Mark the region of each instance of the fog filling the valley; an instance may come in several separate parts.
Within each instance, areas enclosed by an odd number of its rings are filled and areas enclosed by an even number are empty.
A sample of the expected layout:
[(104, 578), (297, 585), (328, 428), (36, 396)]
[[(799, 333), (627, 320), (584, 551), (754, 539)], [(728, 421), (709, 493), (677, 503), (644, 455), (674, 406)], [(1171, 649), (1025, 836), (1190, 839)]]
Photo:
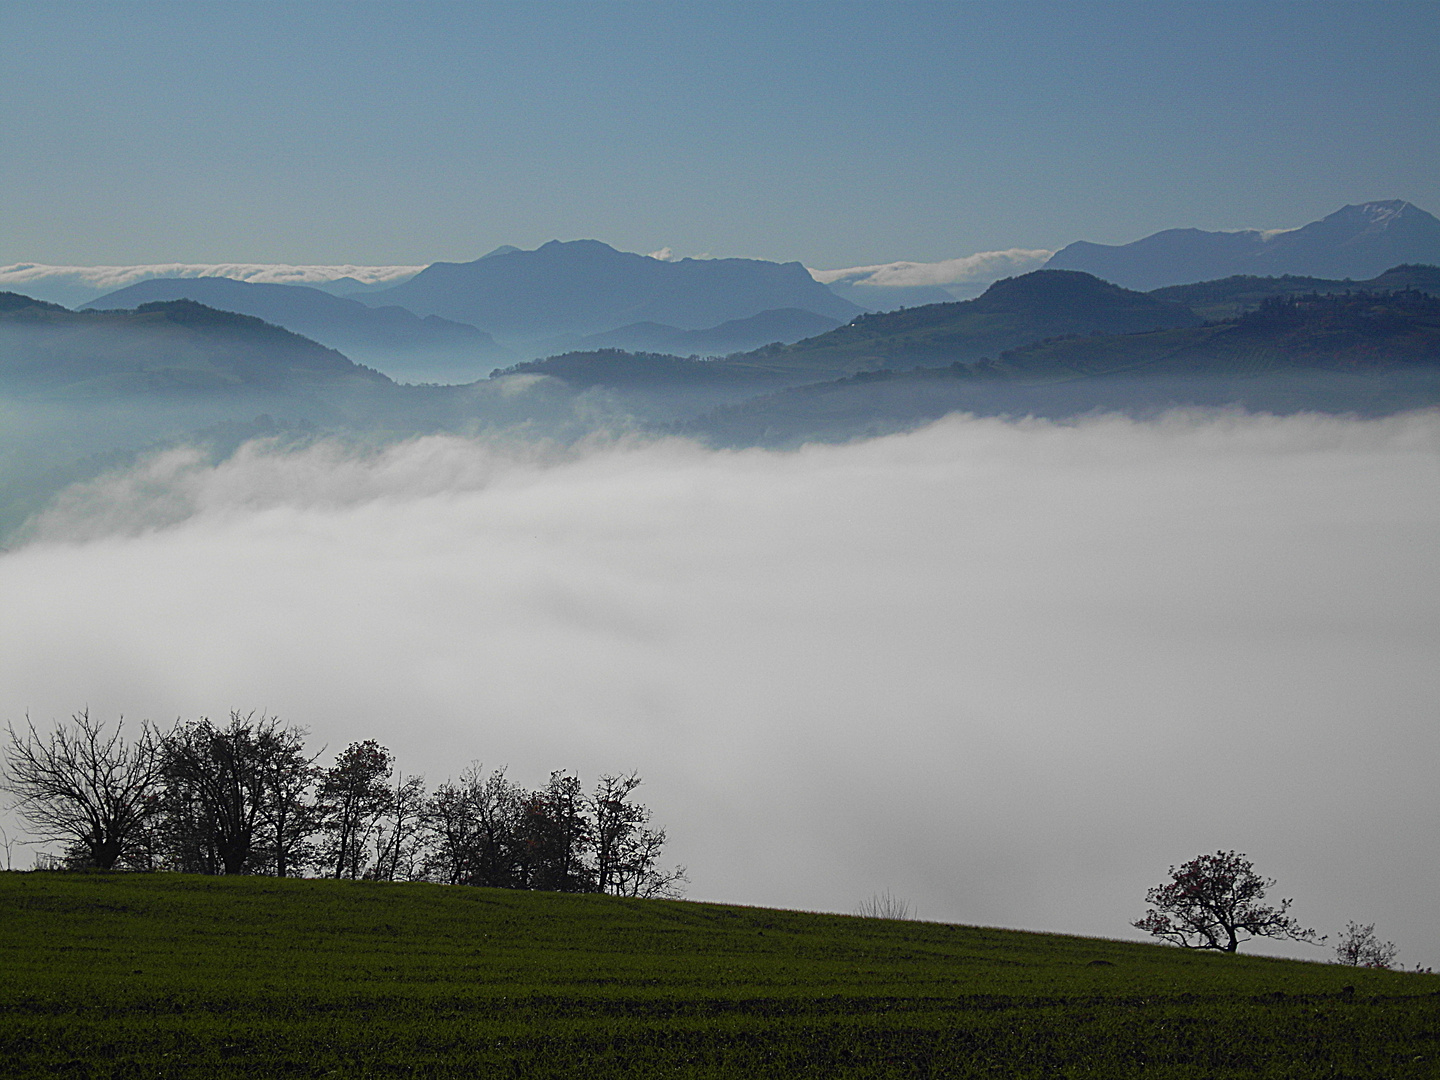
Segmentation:
[[(1247, 851), (1303, 921), (1333, 935), (1350, 919), (1375, 924), (1409, 962), (1440, 963), (1432, 916), (1440, 875), (1435, 774), (1440, 696), (1440, 411), (1380, 420), (1173, 415), (1149, 423), (1104, 417), (1071, 425), (951, 418), (912, 434), (796, 452), (713, 452), (679, 441), (540, 450), (443, 437), (359, 456), (328, 445), (284, 455), (253, 445), (217, 468), (177, 451), (65, 495), (24, 544), (0, 556), (0, 720), (49, 722), (88, 705), (93, 715), (158, 721), (262, 708), (312, 730), (316, 747), (375, 737), (434, 785), (475, 758), (536, 786), (556, 767), (578, 771), (588, 786), (600, 771), (638, 769), (674, 860), (689, 865), (691, 898), (841, 911), (886, 888), (930, 919), (1125, 937), (1169, 865), (1218, 848)], [(1292, 944), (1279, 951), (1326, 960), (1331, 952)]]

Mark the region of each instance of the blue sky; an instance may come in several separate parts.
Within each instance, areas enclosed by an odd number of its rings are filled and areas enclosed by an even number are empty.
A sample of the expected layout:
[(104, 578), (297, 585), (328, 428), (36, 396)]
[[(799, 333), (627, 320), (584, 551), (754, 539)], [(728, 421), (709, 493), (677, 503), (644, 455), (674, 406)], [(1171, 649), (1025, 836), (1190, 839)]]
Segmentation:
[(1440, 6), (1432, 2), (1174, 3), (830, 3), (517, 4), (405, 2), (8, 2), (0, 11), (0, 191), (0, 263), (267, 262), (419, 263), (473, 258), (496, 246), (592, 236), (628, 250), (798, 259), (818, 268), (955, 257), (989, 249), (1058, 247), (1077, 238), (1120, 243), (1165, 227), (1290, 227), (1351, 202), (1400, 197), (1440, 213)]

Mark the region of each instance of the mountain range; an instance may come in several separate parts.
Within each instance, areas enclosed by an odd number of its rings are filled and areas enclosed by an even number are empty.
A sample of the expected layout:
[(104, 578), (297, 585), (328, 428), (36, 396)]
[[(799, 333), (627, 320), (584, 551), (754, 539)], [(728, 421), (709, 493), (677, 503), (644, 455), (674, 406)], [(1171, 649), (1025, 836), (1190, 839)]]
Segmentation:
[(1279, 413), (1314, 411), (1379, 415), (1440, 404), (1440, 297), (1410, 291), (1275, 297), (1232, 321), (1130, 334), (1069, 336), (1031, 343), (978, 363), (867, 372), (841, 379), (791, 388), (721, 407), (682, 426), (682, 431), (727, 446), (795, 446), (808, 441), (842, 441), (906, 430), (956, 411), (985, 415), (1069, 417), (1097, 410), (1150, 414), (1177, 407), (1227, 407)]
[(11, 291), (72, 308), (82, 306), (107, 294), (145, 280), (208, 277), (273, 284), (304, 285), (341, 295), (395, 285), (419, 272), (424, 266), (297, 265), (293, 264), (239, 263), (200, 264), (171, 262), (154, 264), (75, 266), (34, 263), (18, 263), (0, 266), (0, 291)]
[(1255, 276), (1299, 275), (1326, 278), (1369, 278), (1401, 263), (1440, 263), (1440, 219), (1405, 201), (1391, 200), (1349, 205), (1322, 219), (1293, 230), (1216, 232), (1196, 229), (1168, 229), (1124, 245), (1105, 245), (1079, 241), (1065, 246), (1047, 261), (1044, 268), (1084, 271), (1132, 289), (1147, 290), (1238, 275)]
[(1024, 343), (1057, 335), (1103, 333), (1120, 334), (1199, 324), (1202, 320), (1186, 306), (1116, 286), (1085, 273), (1057, 270), (1041, 270), (996, 282), (975, 299), (863, 315), (834, 330), (791, 345), (765, 348), (732, 360), (765, 367), (840, 373), (910, 367), (924, 364), (972, 361)]
[[(1042, 270), (996, 283), (977, 299), (868, 315), (805, 340), (707, 359), (593, 348), (521, 363), (466, 385), (400, 385), (331, 348), (260, 319), (181, 300), (144, 303), (132, 310), (71, 310), (12, 293), (0, 293), (0, 397), (8, 421), (0, 430), (0, 531), (17, 527), (55, 492), (148, 448), (197, 444), (223, 455), (251, 437), (336, 435), (388, 439), (430, 432), (510, 432), (568, 442), (602, 431), (682, 432), (717, 444), (785, 446), (901, 431), (952, 412), (1063, 417), (1096, 410), (1149, 413), (1176, 406), (1234, 406), (1278, 412), (1309, 410), (1377, 414), (1440, 404), (1440, 267), (1401, 265), (1363, 283), (1299, 277), (1238, 277), (1142, 294), (1075, 271)], [(652, 334), (694, 334), (656, 326)]]
[[(765, 313), (759, 323), (774, 315), (820, 321), (834, 328), (792, 344), (772, 344), (713, 360), (686, 359), (676, 355), (597, 348), (514, 365), (497, 374), (547, 377), (581, 390), (605, 387), (661, 391), (699, 385), (748, 392), (747, 384), (821, 382), (850, 375), (943, 366), (950, 370), (1004, 372), (1014, 381), (1017, 355), (1055, 354), (1064, 369), (1088, 377), (1099, 364), (1127, 365), (1137, 349), (1211, 347), (1218, 341), (1249, 340), (1232, 328), (1256, 326), (1249, 316), (1206, 322), (1189, 303), (1207, 310), (1304, 301), (1313, 307), (1328, 295), (1336, 305), (1351, 297), (1440, 295), (1440, 267), (1401, 266), (1366, 282), (1370, 289), (1328, 279), (1239, 277), (1145, 294), (1121, 288), (1079, 271), (1042, 270), (997, 282), (977, 299), (864, 315), (843, 326), (805, 312)], [(256, 317), (218, 310), (188, 299), (142, 303), (133, 310), (93, 308), (77, 312), (10, 293), (0, 295), (0, 384), (12, 391), (89, 395), (165, 391), (224, 391), (238, 387), (280, 390), (292, 386), (393, 385), (385, 376), (322, 344)], [(1375, 348), (1399, 349), (1382, 320), (1356, 321), (1347, 308), (1347, 333)], [(298, 287), (224, 282), (222, 288), (238, 293), (314, 299)], [(699, 337), (705, 333), (655, 326), (643, 328), (660, 337)], [(323, 302), (353, 315), (353, 303), (316, 293)], [(145, 282), (132, 288), (144, 292), (186, 283)], [(427, 323), (402, 312), (403, 326)], [(1407, 334), (1415, 329), (1414, 313), (1406, 309)], [(363, 309), (393, 319), (393, 311)]]
[[(506, 245), (470, 262), (407, 266), (306, 266), (243, 264), (68, 267), (21, 264), (0, 268), (0, 287), (44, 298), (47, 291), (86, 296), (87, 306), (118, 306), (181, 298), (262, 318), (339, 349), (404, 381), (456, 382), (510, 362), (572, 351), (617, 348), (682, 355), (719, 355), (776, 343), (792, 344), (828, 329), (818, 318), (844, 324), (863, 312), (950, 303), (981, 291), (975, 275), (1044, 258), (1043, 250), (1014, 249), (933, 263), (900, 262), (835, 271), (806, 271), (801, 264), (745, 259), (667, 259), (622, 252), (595, 240), (553, 241), (530, 252)], [(1045, 268), (1081, 270), (1129, 289), (1143, 291), (1234, 276), (1364, 280), (1399, 264), (1440, 263), (1440, 220), (1406, 202), (1389, 201), (1353, 205), (1295, 230), (1225, 232), (1173, 228), (1122, 246), (1074, 242), (1051, 256)], [(965, 277), (965, 284), (918, 284), (949, 281), (948, 275)], [(96, 300), (101, 283), (111, 283), (111, 290)], [(1234, 313), (1215, 307), (1205, 317)]]
[(400, 285), (362, 294), (364, 304), (397, 304), (421, 315), (434, 315), (478, 326), (504, 340), (526, 341), (566, 335), (594, 335), (638, 323), (651, 322), (684, 330), (701, 330), (783, 308), (794, 308), (841, 321), (849, 320), (863, 311), (815, 280), (800, 262), (778, 263), (747, 259), (686, 259), (670, 261), (619, 251), (594, 239), (567, 242), (553, 241), (531, 251), (502, 249), (469, 263), (435, 263)]

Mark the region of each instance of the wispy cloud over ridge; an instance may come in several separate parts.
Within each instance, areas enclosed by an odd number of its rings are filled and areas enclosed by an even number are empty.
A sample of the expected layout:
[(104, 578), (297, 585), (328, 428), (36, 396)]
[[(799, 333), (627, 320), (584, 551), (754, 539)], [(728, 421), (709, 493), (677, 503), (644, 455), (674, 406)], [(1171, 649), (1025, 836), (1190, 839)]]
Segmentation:
[(384, 284), (411, 277), (425, 266), (306, 265), (227, 263), (215, 264), (194, 264), (172, 263), (119, 266), (62, 266), (28, 263), (0, 266), (0, 285), (15, 285), (53, 278), (67, 278), (94, 287), (108, 290), (121, 288), (139, 281), (160, 277), (173, 278), (220, 277), (260, 283), (303, 284), (325, 283), (348, 277), (365, 284)]
[(62, 303), (83, 302), (141, 281), (157, 278), (223, 277), (246, 282), (319, 286), (347, 278), (366, 286), (397, 284), (419, 273), (425, 266), (305, 265), (233, 263), (203, 264), (171, 263), (98, 266), (72, 266), (29, 263), (0, 266), (0, 290), (17, 291)]
[(845, 283), (882, 287), (942, 286), (953, 284), (980, 283), (1036, 269), (1055, 252), (1045, 249), (1014, 249), (984, 252), (958, 258), (929, 263), (905, 261), (833, 270), (810, 269), (811, 275), (823, 284)]

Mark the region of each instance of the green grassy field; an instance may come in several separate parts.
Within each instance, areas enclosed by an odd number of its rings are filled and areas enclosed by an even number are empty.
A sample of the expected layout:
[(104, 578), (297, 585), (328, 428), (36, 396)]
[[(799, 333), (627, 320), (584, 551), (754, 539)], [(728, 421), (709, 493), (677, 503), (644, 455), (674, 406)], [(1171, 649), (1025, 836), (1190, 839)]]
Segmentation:
[(401, 884), (124, 874), (0, 873), (0, 1074), (8, 1076), (124, 1077), (413, 1076), (518, 1077), (866, 1077), (1429, 1078), (1440, 1075), (1440, 978), (1091, 939), (692, 903)]

